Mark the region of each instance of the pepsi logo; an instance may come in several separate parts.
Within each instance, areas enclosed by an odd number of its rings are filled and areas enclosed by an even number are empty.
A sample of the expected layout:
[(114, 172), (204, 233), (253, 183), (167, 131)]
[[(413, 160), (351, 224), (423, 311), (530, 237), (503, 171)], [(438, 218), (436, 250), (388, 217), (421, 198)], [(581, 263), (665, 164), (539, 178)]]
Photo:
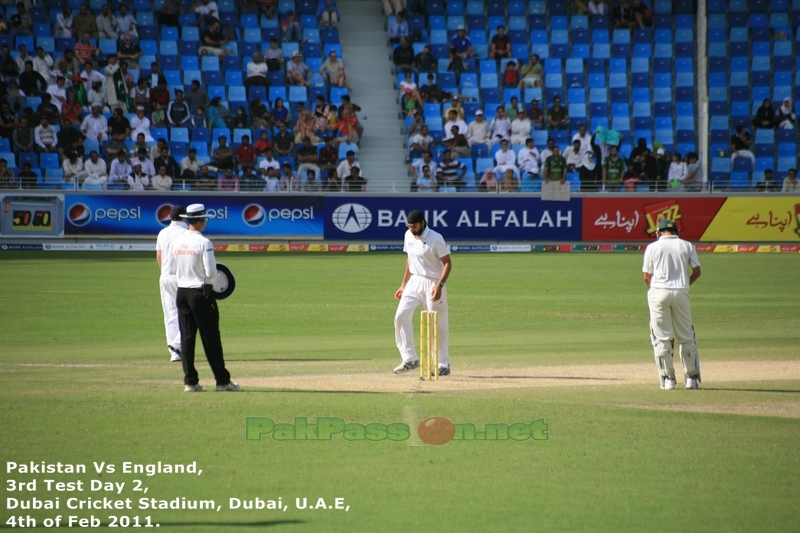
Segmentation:
[(173, 206), (172, 204), (164, 204), (157, 208), (156, 213), (156, 217), (159, 222), (164, 226), (169, 226), (171, 222), (170, 213)]
[(89, 207), (84, 204), (76, 203), (69, 210), (67, 214), (68, 220), (72, 225), (80, 227), (86, 225), (91, 219), (92, 212)]
[(250, 204), (243, 209), (243, 219), (245, 223), (252, 227), (260, 226), (266, 220), (266, 213), (262, 206), (258, 204)]

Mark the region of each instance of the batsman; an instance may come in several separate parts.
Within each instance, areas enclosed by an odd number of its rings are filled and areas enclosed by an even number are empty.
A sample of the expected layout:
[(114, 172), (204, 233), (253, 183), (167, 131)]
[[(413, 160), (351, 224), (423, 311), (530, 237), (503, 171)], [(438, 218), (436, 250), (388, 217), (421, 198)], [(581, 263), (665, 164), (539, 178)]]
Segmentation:
[(657, 231), (657, 241), (647, 246), (644, 256), (643, 268), (644, 280), (648, 288), (651, 336), (657, 369), (660, 377), (662, 389), (673, 390), (677, 387), (673, 365), (673, 348), (670, 342), (673, 338), (678, 348), (684, 372), (686, 389), (697, 389), (701, 380), (698, 350), (692, 321), (689, 288), (701, 275), (700, 264), (695, 250), (692, 244), (678, 237), (678, 228), (674, 221), (661, 219)]

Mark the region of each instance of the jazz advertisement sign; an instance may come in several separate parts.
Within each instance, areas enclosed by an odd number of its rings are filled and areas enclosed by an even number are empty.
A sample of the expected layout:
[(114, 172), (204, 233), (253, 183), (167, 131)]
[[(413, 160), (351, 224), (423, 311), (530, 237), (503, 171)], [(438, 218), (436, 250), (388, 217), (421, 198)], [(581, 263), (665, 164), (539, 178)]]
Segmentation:
[(65, 195), (65, 236), (107, 235), (130, 236), (153, 236), (170, 223), (169, 215), (172, 206), (178, 203), (184, 206), (194, 203), (203, 203), (211, 216), (205, 234), (209, 236), (219, 235), (321, 238), (323, 234), (323, 197), (303, 196), (226, 196), (210, 197), (135, 195), (78, 195)]
[(330, 196), (325, 198), (325, 239), (330, 240), (368, 240), (380, 242), (401, 240), (407, 228), (406, 215), (415, 208), (424, 212), (429, 227), (441, 233), (447, 240), (474, 241), (479, 240), (502, 241), (581, 241), (581, 198), (573, 198), (567, 202), (543, 202), (540, 198), (501, 196), (450, 197), (443, 195), (404, 197), (392, 196), (376, 197), (362, 196)]

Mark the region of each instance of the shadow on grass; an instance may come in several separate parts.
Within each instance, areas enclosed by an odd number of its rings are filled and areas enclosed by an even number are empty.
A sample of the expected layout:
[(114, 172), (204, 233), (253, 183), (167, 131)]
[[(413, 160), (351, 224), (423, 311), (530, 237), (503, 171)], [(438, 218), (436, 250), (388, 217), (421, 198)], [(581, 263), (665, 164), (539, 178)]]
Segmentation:
[(335, 390), (331, 391), (319, 390), (293, 389), (252, 389), (248, 388), (240, 391), (240, 393), (302, 393), (325, 394), (369, 394), (374, 395), (397, 394), (394, 392), (363, 391), (351, 390)]
[(230, 359), (226, 357), (225, 362), (325, 362), (362, 361), (366, 359), (357, 359), (349, 358), (345, 359), (315, 358), (314, 359), (308, 358), (275, 358), (253, 359)]
[(547, 379), (572, 380), (581, 380), (604, 381), (619, 381), (622, 379), (616, 378), (581, 377), (559, 376), (467, 376), (472, 379), (532, 379), (536, 380)]
[(267, 527), (306, 523), (301, 520), (276, 520), (274, 521), (242, 522), (159, 522), (160, 526), (175, 527), (200, 527), (204, 526), (215, 527)]
[(771, 389), (749, 389), (741, 388), (743, 389), (731, 388), (716, 388), (702, 387), (703, 390), (710, 391), (737, 392), (746, 392), (769, 393), (796, 394), (800, 394), (800, 390), (793, 390)]

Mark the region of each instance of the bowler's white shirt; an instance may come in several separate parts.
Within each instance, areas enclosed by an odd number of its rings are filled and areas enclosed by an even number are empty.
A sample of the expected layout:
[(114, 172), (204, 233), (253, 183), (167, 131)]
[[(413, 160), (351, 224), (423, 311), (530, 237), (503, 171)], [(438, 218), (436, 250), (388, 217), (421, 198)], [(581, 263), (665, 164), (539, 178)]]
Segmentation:
[(696, 252), (692, 244), (679, 238), (675, 235), (663, 235), (655, 242), (647, 246), (644, 256), (643, 271), (652, 275), (650, 287), (656, 289), (688, 289), (692, 268), (700, 266)]
[(437, 232), (427, 227), (417, 239), (408, 229), (405, 234), (403, 251), (408, 254), (408, 266), (411, 274), (440, 280), (443, 269), (441, 258), (449, 255), (449, 250), (442, 236)]
[(171, 221), (170, 225), (160, 231), (157, 238), (156, 250), (161, 252), (161, 275), (176, 276), (176, 265), (175, 256), (172, 247), (174, 240), (180, 235), (187, 231), (188, 228), (185, 222), (177, 221)]
[(175, 257), (177, 282), (178, 288), (202, 288), (206, 281), (214, 278), (217, 274), (216, 263), (213, 248), (213, 244), (198, 231), (187, 230), (175, 238), (172, 244), (172, 250)]

